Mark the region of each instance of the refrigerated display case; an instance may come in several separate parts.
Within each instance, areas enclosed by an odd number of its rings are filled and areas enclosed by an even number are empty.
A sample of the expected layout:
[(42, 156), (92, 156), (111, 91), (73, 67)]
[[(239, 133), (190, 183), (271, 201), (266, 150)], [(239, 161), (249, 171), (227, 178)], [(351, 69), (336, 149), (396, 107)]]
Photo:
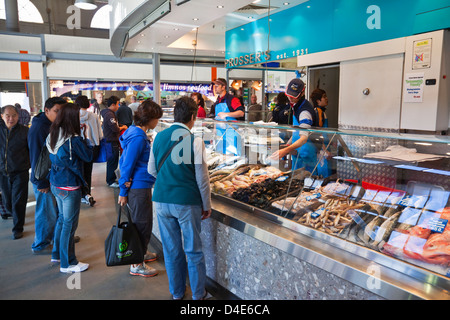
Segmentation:
[[(206, 119), (197, 121), (192, 131), (205, 142), (213, 201), (213, 210), (219, 211), (222, 222), (229, 217), (236, 219), (241, 215), (259, 219), (257, 228), (268, 230), (264, 225), (264, 221), (270, 222), (270, 230), (286, 229), (294, 236), (282, 247), (289, 247), (289, 241), (301, 240), (301, 247), (307, 248), (314, 255), (314, 250), (308, 247), (308, 243), (318, 243), (330, 248), (327, 252), (320, 252), (320, 256), (327, 255), (330, 260), (339, 260), (341, 264), (347, 264), (335, 254), (341, 251), (346, 261), (364, 258), (367, 264), (375, 263), (406, 278), (400, 283), (390, 282), (388, 288), (404, 289), (409, 294), (423, 298), (450, 299), (450, 202), (450, 140), (448, 136), (438, 136), (328, 129), (309, 130), (263, 123), (225, 122)], [(272, 157), (273, 153), (283, 147), (298, 132), (308, 133), (309, 148), (304, 159), (289, 155), (279, 160)], [(408, 278), (420, 283), (421, 288), (407, 288)], [(160, 121), (157, 132), (170, 125), (170, 121)], [(302, 161), (306, 165), (294, 170), (297, 161)], [(299, 150), (298, 154), (305, 155), (305, 150)], [(394, 297), (385, 292), (384, 297)]]

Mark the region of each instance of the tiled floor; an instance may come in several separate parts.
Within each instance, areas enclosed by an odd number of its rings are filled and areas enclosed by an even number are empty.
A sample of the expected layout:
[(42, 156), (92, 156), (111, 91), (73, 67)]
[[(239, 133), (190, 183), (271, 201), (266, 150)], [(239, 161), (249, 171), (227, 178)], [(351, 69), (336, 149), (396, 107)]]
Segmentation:
[[(104, 242), (112, 226), (116, 221), (114, 190), (106, 185), (105, 178), (105, 164), (95, 164), (94, 168), (92, 193), (97, 202), (93, 208), (82, 203), (78, 228), (76, 234), (82, 239), (76, 245), (76, 254), (79, 261), (89, 263), (89, 269), (77, 276), (60, 273), (59, 266), (51, 267), (50, 260), (50, 255), (34, 255), (31, 250), (31, 246), (34, 236), (34, 194), (30, 187), (24, 234), (22, 239), (12, 240), (12, 219), (0, 220), (0, 299), (30, 299), (34, 300), (43, 299), (85, 299), (89, 300), (102, 299), (119, 299), (123, 300), (132, 299), (166, 300), (171, 298), (168, 287), (168, 281), (162, 256), (156, 261), (150, 264), (160, 272), (156, 277), (148, 278), (129, 276), (129, 266), (109, 267), (105, 266), (104, 249)], [(185, 298), (191, 300), (191, 293), (188, 287)]]

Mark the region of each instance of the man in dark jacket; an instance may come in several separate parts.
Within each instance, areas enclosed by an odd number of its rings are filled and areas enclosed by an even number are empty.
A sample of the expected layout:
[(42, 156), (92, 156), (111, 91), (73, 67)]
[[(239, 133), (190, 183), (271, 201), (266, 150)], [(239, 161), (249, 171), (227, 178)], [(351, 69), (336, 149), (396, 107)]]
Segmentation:
[(2, 192), (2, 199), (7, 213), (1, 217), (5, 219), (12, 214), (13, 220), (13, 239), (17, 239), (22, 238), (25, 219), (26, 207), (28, 195), (28, 186), (29, 176), (28, 172), (30, 165), (27, 141), (28, 127), (22, 125), (18, 123), (19, 115), (15, 107), (11, 105), (7, 105), (1, 109), (0, 132), (0, 168), (0, 185)]
[(111, 145), (112, 151), (112, 156), (107, 160), (107, 164), (106, 181), (109, 186), (118, 188), (119, 186), (116, 180), (116, 176), (115, 171), (117, 169), (119, 160), (120, 146), (119, 142), (120, 132), (127, 129), (126, 125), (119, 126), (115, 113), (116, 113), (119, 107), (119, 98), (115, 96), (111, 96), (111, 97), (107, 99), (107, 109), (103, 109), (100, 113), (103, 119), (103, 131), (104, 139)]
[(35, 238), (32, 247), (33, 253), (40, 254), (51, 253), (51, 249), (49, 245), (53, 238), (54, 230), (58, 213), (57, 208), (56, 201), (50, 190), (50, 184), (48, 179), (38, 180), (34, 177), (34, 168), (41, 152), (42, 148), (45, 147), (45, 141), (50, 131), (51, 124), (55, 119), (62, 105), (66, 103), (64, 99), (58, 97), (50, 98), (45, 102), (44, 111), (34, 117), (28, 135), (28, 144), (30, 152), (31, 172), (31, 180), (35, 196), (36, 203), (35, 212)]

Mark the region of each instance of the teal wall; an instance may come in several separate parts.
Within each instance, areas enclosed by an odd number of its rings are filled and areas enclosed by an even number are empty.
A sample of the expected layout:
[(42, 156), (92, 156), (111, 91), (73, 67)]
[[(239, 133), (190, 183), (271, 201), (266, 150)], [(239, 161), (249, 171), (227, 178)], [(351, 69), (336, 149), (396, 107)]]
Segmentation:
[(450, 28), (450, 0), (310, 0), (302, 4), (275, 14), (270, 15), (270, 38), (268, 47), (268, 18), (263, 18), (226, 32), (226, 59), (228, 63), (227, 68), (249, 64), (249, 59), (235, 59), (254, 53), (270, 50), (270, 59), (264, 54), (260, 54), (261, 62), (278, 60), (297, 56), (303, 53), (313, 53), (374, 42), (397, 38), (442, 29)]

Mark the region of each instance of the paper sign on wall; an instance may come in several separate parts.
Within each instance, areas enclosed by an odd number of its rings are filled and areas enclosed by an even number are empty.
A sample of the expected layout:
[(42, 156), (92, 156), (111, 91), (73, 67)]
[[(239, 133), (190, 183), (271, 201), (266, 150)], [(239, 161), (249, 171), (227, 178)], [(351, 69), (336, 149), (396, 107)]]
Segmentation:
[(406, 74), (405, 79), (405, 85), (404, 96), (403, 98), (404, 102), (422, 102), (423, 100), (424, 77), (424, 73), (415, 73), (413, 74)]
[(431, 50), (432, 38), (418, 41), (414, 41), (413, 56), (413, 61), (412, 68), (415, 69), (419, 69), (430, 68), (431, 66)]

